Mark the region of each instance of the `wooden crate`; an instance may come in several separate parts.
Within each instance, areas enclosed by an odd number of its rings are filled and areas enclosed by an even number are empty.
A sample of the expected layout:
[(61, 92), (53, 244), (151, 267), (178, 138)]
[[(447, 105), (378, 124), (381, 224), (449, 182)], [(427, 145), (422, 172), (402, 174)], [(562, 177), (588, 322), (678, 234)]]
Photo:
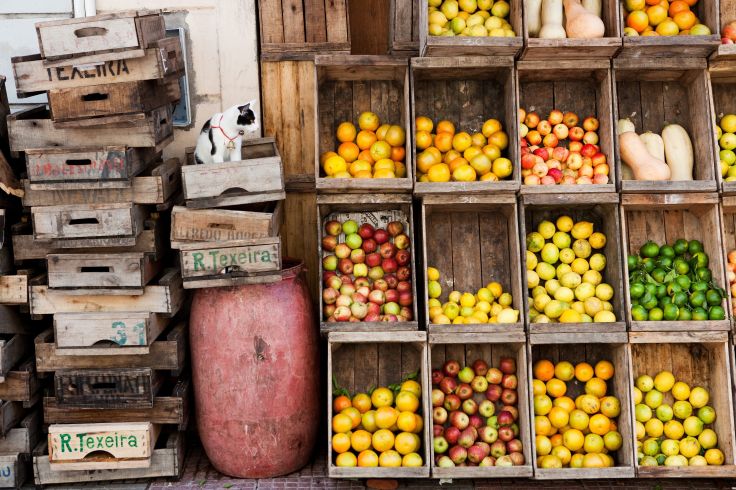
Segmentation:
[(412, 57), (418, 55), (419, 47), (419, 11), (422, 6), (421, 2), (417, 2), (412, 0), (391, 0), (390, 7), (390, 16), (389, 21), (390, 37), (389, 50), (392, 55)]
[(173, 197), (180, 192), (181, 183), (180, 162), (178, 158), (173, 158), (152, 168), (148, 168), (138, 175), (126, 181), (118, 181), (70, 182), (46, 184), (42, 183), (31, 184), (28, 180), (23, 180), (24, 195), (22, 204), (26, 207), (58, 205), (107, 204), (126, 202), (155, 205), (159, 211), (167, 209), (170, 205)]
[(72, 121), (88, 118), (99, 118), (109, 116), (131, 114), (150, 111), (155, 109), (163, 103), (174, 103), (180, 99), (181, 95), (178, 76), (173, 75), (162, 81), (155, 80), (109, 84), (103, 84), (85, 87), (52, 90), (47, 93), (53, 122)]
[(0, 438), (3, 438), (7, 436), (13, 428), (17, 427), (25, 418), (28, 415), (29, 411), (22, 402), (16, 401), (0, 401)]
[(155, 42), (153, 47), (146, 49), (141, 57), (129, 57), (138, 51), (115, 52), (93, 56), (97, 62), (86, 65), (75, 60), (61, 60), (54, 62), (43, 60), (40, 54), (21, 56), (11, 58), (16, 86), (17, 96), (21, 98), (28, 97), (52, 90), (93, 86), (102, 83), (107, 84), (162, 79), (168, 76), (182, 74), (185, 67), (179, 37), (161, 39)]
[(609, 168), (609, 184), (553, 185), (521, 186), (521, 194), (536, 193), (572, 193), (615, 192), (618, 172), (615, 162), (614, 125), (614, 116), (612, 110), (613, 93), (611, 87), (612, 78), (609, 60), (586, 59), (557, 61), (554, 65), (541, 61), (520, 61), (517, 65), (519, 99), (519, 106), (528, 112), (533, 111), (537, 112), (541, 118), (546, 118), (552, 109), (575, 112), (579, 117), (581, 126), (587, 116), (595, 116), (599, 121), (599, 144), (601, 152), (605, 154)]
[(180, 271), (176, 269), (166, 269), (155, 283), (145, 286), (143, 294), (135, 295), (102, 295), (92, 294), (73, 295), (66, 292), (52, 289), (44, 285), (35, 285), (31, 287), (31, 313), (35, 315), (47, 314), (95, 312), (111, 313), (116, 312), (133, 312), (160, 313), (172, 316), (176, 314), (184, 302), (184, 293), (182, 288)]
[(149, 479), (165, 477), (179, 478), (183, 472), (185, 451), (185, 433), (175, 432), (159, 437), (150, 457), (150, 464), (147, 468), (95, 470), (56, 471), (49, 460), (47, 442), (41, 442), (34, 451), (33, 460), (34, 479), (37, 485), (65, 484), (78, 484), (90, 482), (98, 482), (134, 479)]
[[(531, 438), (532, 434), (528, 401), (530, 390), (526, 383), (527, 377), (527, 361), (526, 338), (523, 331), (516, 332), (470, 333), (441, 332), (429, 333), (428, 344), (429, 354), (426, 384), (431, 391), (431, 373), (433, 369), (440, 369), (447, 360), (457, 360), (461, 366), (471, 365), (476, 359), (482, 359), (492, 367), (497, 367), (501, 357), (511, 357), (516, 361), (517, 375), (520, 381), (518, 385), (518, 411), (519, 439), (522, 443), (525, 462), (524, 466), (502, 467), (465, 467), (443, 468), (437, 466), (433, 444), (431, 445), (432, 477), (442, 479), (479, 478), (502, 478), (531, 477), (533, 473), (533, 456)], [(477, 400), (486, 399), (483, 394)]]
[[(633, 405), (631, 398), (630, 352), (626, 332), (621, 332), (616, 339), (590, 335), (583, 338), (572, 334), (564, 334), (560, 336), (550, 336), (537, 342), (532, 339), (529, 348), (529, 373), (532, 373), (534, 363), (542, 359), (547, 359), (556, 364), (561, 361), (567, 361), (573, 363), (586, 362), (593, 365), (602, 360), (609, 360), (614, 365), (614, 377), (607, 382), (608, 394), (617, 397), (620, 403), (620, 413), (617, 419), (617, 429), (623, 440), (622, 448), (611, 454), (615, 461), (615, 467), (597, 468), (572, 468), (544, 469), (534, 465), (535, 479), (562, 479), (569, 480), (584, 479), (633, 478), (635, 474), (635, 434), (632, 426), (633, 420)], [(584, 384), (574, 379), (567, 383), (566, 395), (574, 399), (579, 395), (584, 393)], [(533, 422), (534, 406), (533, 397), (531, 395), (527, 400)], [(528, 389), (531, 394), (533, 375), (527, 376)], [(536, 434), (532, 433), (533, 452), (536, 456)]]
[(20, 421), (17, 426), (9, 430), (0, 441), (0, 454), (15, 453), (30, 454), (38, 443), (43, 438), (42, 421), (43, 423), (41, 410), (33, 410)]
[(294, 0), (288, 3), (283, 3), (278, 0), (258, 0), (258, 5), (260, 32), (261, 59), (277, 61), (284, 60), (311, 59), (315, 54), (328, 52), (349, 54), (351, 49), (348, 12), (348, 0)]
[(620, 1), (614, 0), (602, 3), (602, 19), (605, 26), (605, 37), (592, 39), (543, 39), (529, 36), (528, 25), (525, 21), (523, 28), (524, 48), (521, 59), (526, 60), (546, 61), (559, 58), (566, 59), (612, 59), (618, 54), (622, 47), (622, 28), (620, 22), (621, 15), (620, 8)]
[[(317, 190), (324, 192), (377, 192), (410, 191), (413, 185), (413, 174), (409, 164), (410, 121), (408, 64), (406, 59), (383, 56), (316, 56), (315, 61), (316, 96), (315, 101), (315, 125), (317, 129), (314, 161)], [(340, 143), (334, 134), (341, 123), (347, 121), (357, 125), (359, 116), (364, 110), (373, 112), (379, 117), (381, 124), (401, 125), (406, 134), (405, 151), (406, 177), (387, 179), (342, 179), (328, 178), (320, 166), (320, 156), (329, 151), (336, 151)]]
[(241, 161), (237, 161), (196, 165), (194, 161), (194, 148), (187, 149), (187, 164), (181, 168), (184, 196), (187, 201), (187, 207), (196, 208), (205, 208), (230, 206), (285, 199), (283, 169), (280, 156), (273, 137), (243, 140)]
[(177, 248), (185, 244), (200, 242), (213, 242), (260, 239), (279, 236), (283, 212), (283, 201), (273, 201), (252, 206), (245, 210), (211, 209), (192, 209), (176, 205), (172, 210), (171, 238), (172, 248)]
[[(718, 160), (715, 144), (712, 110), (706, 60), (677, 57), (669, 59), (617, 59), (613, 61), (616, 100), (614, 112), (616, 120), (628, 118), (634, 123), (637, 133), (651, 131), (660, 134), (665, 123), (676, 123), (684, 127), (690, 136), (694, 153), (693, 181), (631, 181), (619, 179), (621, 192), (709, 192), (718, 190), (717, 177)], [(621, 162), (617, 144), (616, 160), (620, 176)], [(691, 36), (678, 36), (682, 38)]]
[[(606, 256), (606, 268), (601, 272), (604, 282), (613, 287), (614, 295), (611, 301), (617, 321), (612, 323), (534, 323), (529, 317), (528, 303), (524, 312), (530, 337), (542, 334), (559, 335), (564, 333), (589, 334), (594, 338), (605, 333), (626, 333), (626, 319), (623, 280), (629, 276), (623, 275), (623, 267), (621, 263), (621, 245), (618, 237), (621, 229), (617, 194), (598, 194), (594, 196), (576, 195), (569, 196), (549, 194), (523, 195), (520, 210), (520, 235), (524, 245), (527, 234), (537, 230), (538, 224), (545, 219), (554, 223), (559, 216), (568, 215), (576, 222), (583, 220), (594, 223), (594, 230), (604, 233), (607, 239), (605, 247), (600, 252)], [(522, 284), (527, 285), (525, 244), (521, 252)]]
[(424, 196), (422, 203), (422, 232), (423, 254), (422, 285), (427, 283), (426, 267), (432, 266), (439, 270), (443, 294), (439, 299), (444, 305), (450, 292), (456, 290), (473, 294), (480, 288), (495, 280), (503, 286), (504, 292), (510, 292), (514, 299), (513, 308), (520, 310), (518, 322), (511, 324), (436, 325), (429, 323), (427, 300), (423, 301), (426, 328), (429, 333), (463, 333), (467, 332), (490, 333), (524, 331), (523, 311), (526, 300), (526, 292), (522, 285), (520, 273), (520, 251), (516, 199), (513, 194), (490, 196), (470, 196), (458, 197), (447, 195)]
[(419, 50), (421, 56), (503, 56), (514, 57), (520, 53), (524, 47), (522, 19), (522, 0), (509, 0), (510, 12), (508, 20), (515, 32), (516, 37), (495, 37), (431, 36), (428, 32), (428, 0), (419, 0)]
[[(706, 58), (717, 49), (720, 43), (719, 8), (717, 0), (701, 0), (691, 8), (699, 20), (711, 29), (713, 34), (706, 36), (679, 35), (675, 36), (623, 36), (623, 49), (618, 53), (618, 58), (658, 58), (679, 59), (683, 57)], [(621, 9), (623, 26), (625, 26), (626, 10), (622, 4)]]
[(327, 443), (328, 477), (333, 478), (417, 478), (428, 477), (430, 473), (430, 459), (431, 425), (428, 418), (431, 410), (429, 400), (431, 389), (428, 383), (430, 377), (427, 371), (427, 345), (425, 332), (388, 332), (376, 330), (372, 332), (329, 332), (327, 349), (327, 386), (333, 386), (333, 382), (352, 393), (365, 392), (373, 387), (384, 386), (401, 382), (403, 378), (412, 373), (417, 373), (417, 381), (421, 384), (422, 390), (420, 413), (424, 419), (424, 428), (421, 437), (421, 447), (419, 451), (425, 466), (414, 468), (403, 467), (397, 468), (347, 468), (335, 466), (332, 450), (332, 435), (333, 399), (332, 390), (328, 390), (327, 399)]
[[(715, 131), (718, 123), (725, 114), (736, 113), (736, 102), (733, 101), (736, 96), (736, 89), (733, 88), (733, 82), (736, 81), (736, 71), (731, 60), (721, 60), (720, 58), (716, 61), (710, 61), (708, 67), (710, 82), (710, 96), (712, 107), (711, 109), (714, 116), (713, 123), (713, 146), (717, 154), (715, 173), (719, 183), (719, 187), (723, 195), (736, 195), (736, 182), (726, 182), (721, 170), (719, 153), (720, 149)], [(736, 47), (734, 50), (734, 59), (736, 59)], [(721, 45), (724, 46), (733, 46), (731, 45)]]
[(5, 381), (5, 377), (22, 362), (31, 351), (30, 339), (27, 335), (19, 334), (0, 334), (0, 384)]
[(186, 430), (189, 418), (191, 382), (189, 378), (181, 376), (178, 380), (167, 380), (153, 400), (153, 405), (151, 409), (142, 408), (82, 408), (61, 406), (55, 397), (44, 397), (43, 402), (43, 420), (49, 424), (85, 424), (97, 422), (107, 423), (126, 422), (150, 422), (154, 424), (169, 424), (176, 425), (179, 430)]
[(83, 146), (87, 145), (104, 146), (152, 147), (160, 150), (173, 139), (173, 126), (172, 109), (170, 105), (164, 105), (150, 112), (121, 116), (113, 116), (95, 119), (92, 123), (84, 120), (63, 123), (51, 121), (49, 111), (43, 106), (36, 106), (14, 113), (8, 117), (9, 138), (11, 150), (16, 153), (33, 148), (47, 148), (57, 146)]
[(72, 356), (61, 354), (55, 344), (52, 329), (45, 330), (35, 338), (36, 368), (38, 372), (50, 372), (68, 369), (112, 369), (145, 368), (157, 370), (168, 370), (178, 374), (183, 368), (185, 363), (187, 350), (187, 335), (185, 324), (179, 323), (165, 333), (161, 339), (152, 343), (148, 354), (129, 354), (101, 356), (97, 355), (76, 355)]
[[(728, 263), (727, 256), (730, 251), (736, 250), (736, 196), (731, 195), (727, 196), (724, 195), (721, 200), (720, 214), (721, 220), (721, 235), (723, 247), (722, 255), (725, 267)], [(731, 289), (726, 274), (724, 284), (726, 291), (726, 298), (729, 312), (731, 312), (731, 323), (734, 324), (734, 317), (733, 313), (734, 301), (731, 294)]]
[[(319, 295), (320, 313), (322, 309), (322, 292), (324, 288), (322, 258), (329, 254), (322, 249), (321, 240), (325, 234), (324, 227), (325, 223), (331, 220), (343, 221), (352, 219), (361, 224), (365, 222), (371, 223), (377, 228), (387, 225), (391, 221), (400, 221), (404, 226), (404, 233), (408, 235), (410, 240), (412, 293), (414, 300), (412, 306), (412, 320), (401, 322), (327, 322), (322, 312), (320, 316), (320, 330), (324, 333), (335, 331), (364, 332), (383, 331), (405, 331), (418, 329), (416, 271), (415, 273), (416, 255), (416, 243), (414, 239), (413, 214), (411, 197), (407, 195), (383, 195), (379, 194), (354, 196), (348, 194), (338, 195), (318, 195), (317, 204), (317, 235), (319, 239), (318, 258), (319, 256), (319, 278), (320, 284)], [(345, 238), (342, 233), (338, 239)]]
[[(36, 376), (35, 368), (32, 355), (27, 358), (5, 374), (5, 381), (0, 384), (0, 400), (17, 401), (22, 402), (24, 408), (29, 408), (35, 404), (38, 399), (41, 384)], [(0, 451), (2, 450), (2, 446), (0, 442)]]
[(29, 275), (19, 273), (12, 275), (4, 275), (0, 276), (0, 304), (11, 305), (24, 305), (28, 303), (28, 285)]
[[(637, 466), (637, 477), (642, 478), (715, 478), (733, 477), (736, 473), (734, 450), (734, 433), (733, 404), (730, 390), (731, 382), (729, 344), (727, 332), (634, 332), (630, 332), (631, 365), (629, 383), (632, 387), (637, 377), (644, 374), (654, 375), (663, 370), (671, 371), (677, 380), (681, 380), (691, 386), (701, 386), (708, 390), (710, 394), (708, 405), (715, 408), (717, 416), (712, 426), (718, 437), (718, 447), (725, 454), (724, 466), (655, 467), (651, 466)], [(663, 403), (671, 404), (673, 400), (671, 393), (667, 393)]]
[(29, 454), (16, 453), (7, 453), (0, 455), (0, 488), (15, 488), (20, 489), (25, 483), (28, 477), (29, 461)]
[[(650, 240), (662, 245), (666, 243), (671, 244), (679, 238), (700, 240), (708, 257), (713, 283), (721, 287), (727, 287), (725, 272), (718, 194), (713, 193), (703, 194), (623, 194), (621, 202), (623, 257), (637, 253), (642, 245)], [(632, 321), (629, 281), (625, 279), (626, 307), (626, 313), (631, 331), (682, 332), (694, 332), (708, 330), (730, 331), (731, 312), (726, 298), (722, 305), (726, 311), (726, 320), (690, 321)], [(629, 277), (628, 262), (624, 260), (625, 278)]]
[(55, 398), (60, 407), (86, 408), (149, 409), (153, 407), (153, 400), (163, 384), (164, 379), (160, 371), (154, 371), (148, 368), (132, 368), (128, 369), (99, 369), (63, 370), (55, 372), (54, 378)]
[(34, 238), (39, 240), (114, 237), (137, 237), (141, 232), (146, 215), (143, 207), (129, 203), (119, 203), (115, 204), (106, 204), (47, 206), (34, 207), (30, 210), (33, 222)]
[(99, 294), (143, 294), (143, 288), (160, 272), (162, 265), (161, 261), (157, 261), (151, 254), (133, 252), (121, 254), (51, 254), (47, 255), (48, 273), (48, 284), (50, 288), (67, 290), (71, 294), (89, 294), (93, 292)]
[[(165, 37), (165, 29), (164, 20), (160, 10), (129, 10), (96, 16), (40, 22), (36, 26), (41, 56), (47, 60), (130, 50), (141, 50), (155, 46), (155, 42)], [(143, 51), (137, 56), (143, 56)]]
[[(733, 0), (719, 0), (719, 22), (717, 26), (720, 32), (729, 23), (736, 20), (736, 2)], [(724, 61), (728, 61), (736, 59), (736, 47), (732, 44), (719, 44), (717, 48), (710, 57), (711, 60)]]
[[(439, 120), (447, 119), (454, 123), (458, 131), (480, 132), (486, 119), (495, 118), (501, 122), (509, 140), (509, 147), (502, 153), (515, 165), (510, 179), (497, 182), (452, 182), (442, 183), (416, 182), (414, 188), (415, 195), (446, 192), (457, 193), (515, 192), (520, 188), (519, 148), (515, 142), (519, 141), (518, 127), (516, 79), (514, 75), (514, 62), (512, 57), (499, 57), (489, 58), (476, 56), (472, 57), (432, 58), (415, 58), (411, 60), (412, 93), (411, 102), (413, 122), (420, 116), (428, 116), (436, 125)], [(417, 150), (415, 140), (412, 136), (411, 161), (414, 176), (418, 175), (416, 164)], [(411, 131), (413, 137), (415, 128), (412, 124)]]
[(160, 314), (143, 312), (137, 313), (120, 312), (122, 313), (61, 313), (54, 315), (54, 337), (58, 355), (114, 355), (149, 354), (151, 345), (169, 325), (170, 319)]

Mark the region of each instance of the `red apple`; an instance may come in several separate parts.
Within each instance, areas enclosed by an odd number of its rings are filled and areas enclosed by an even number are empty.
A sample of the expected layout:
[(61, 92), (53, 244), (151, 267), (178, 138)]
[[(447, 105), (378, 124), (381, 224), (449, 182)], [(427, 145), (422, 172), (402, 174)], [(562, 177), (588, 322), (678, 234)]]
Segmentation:
[(381, 266), (386, 273), (393, 273), (397, 271), (398, 267), (396, 260), (392, 258), (384, 258), (382, 261)]
[(516, 371), (516, 362), (514, 358), (508, 357), (501, 357), (499, 364), (499, 368), (503, 374), (514, 374)]
[(394, 237), (394, 244), (397, 249), (401, 250), (408, 249), (410, 245), (410, 240), (408, 236), (408, 235), (402, 233)]
[(449, 413), (449, 424), (458, 429), (463, 430), (468, 427), (470, 422), (469, 417), (466, 413), (456, 410)]
[(376, 242), (373, 238), (369, 238), (369, 239), (364, 240), (361, 246), (362, 249), (368, 254), (375, 252), (378, 246)]
[[(585, 133), (584, 128), (577, 126), (570, 128), (568, 132), (568, 139), (572, 142), (577, 142), (582, 140)], [(569, 151), (573, 151), (571, 147)]]
[(572, 112), (566, 112), (563, 116), (563, 123), (570, 128), (571, 128), (577, 125), (579, 120), (578, 115)]
[(373, 238), (376, 242), (376, 243), (380, 245), (388, 241), (389, 239), (389, 235), (387, 231), (383, 229), (376, 229), (374, 233)]
[(399, 281), (396, 288), (399, 292), (411, 292), (412, 290), (411, 282), (405, 280), (403, 281)]
[(473, 444), (467, 451), (467, 458), (471, 463), (478, 464), (486, 457), (484, 449), (480, 446)]
[(380, 265), (382, 259), (379, 253), (371, 253), (366, 256), (365, 262), (368, 267), (375, 267)]
[(548, 119), (550, 123), (550, 124), (555, 125), (561, 123), (563, 120), (564, 115), (563, 112), (557, 109), (553, 109), (550, 113)]
[(487, 381), (491, 384), (497, 385), (501, 383), (503, 377), (503, 373), (499, 369), (494, 367), (495, 368), (490, 368), (486, 374)]
[(509, 426), (502, 426), (498, 429), (499, 437), (500, 441), (507, 442), (514, 440), (515, 436), (513, 429)]
[(354, 264), (363, 263), (365, 262), (365, 258), (366, 258), (365, 252), (361, 249), (355, 249), (353, 250), (352, 250), (350, 255), (350, 259)]
[(448, 412), (455, 411), (459, 410), (461, 405), (461, 399), (455, 394), (448, 394), (445, 398), (443, 406)]
[(447, 395), (454, 393), (457, 387), (457, 382), (455, 378), (450, 376), (445, 376), (439, 383), (440, 390), (442, 391)]
[(413, 296), (411, 292), (400, 292), (399, 295), (398, 303), (402, 306), (403, 306), (407, 307), (412, 305), (413, 301)]
[(336, 321), (340, 322), (344, 322), (349, 320), (352, 315), (351, 309), (347, 306), (338, 306), (334, 313), (334, 317)]
[(543, 135), (537, 130), (535, 129), (528, 132), (526, 138), (529, 144), (532, 145), (537, 145), (541, 144), (543, 137)]
[(433, 415), (433, 422), (439, 424), (443, 424), (447, 421), (448, 415), (446, 410), (442, 407), (434, 407), (432, 415)]
[(516, 452), (513, 452), (508, 455), (512, 462), (513, 466), (520, 466), (524, 465), (525, 461), (524, 454), (520, 451)]
[(462, 464), (466, 461), (467, 457), (467, 450), (463, 447), (458, 445), (450, 448), (448, 455), (452, 462), (458, 465)]
[(552, 178), (556, 184), (561, 182), (562, 178), (562, 171), (558, 168), (550, 168), (547, 175), (548, 176)]
[(444, 436), (447, 440), (450, 445), (457, 444), (461, 431), (461, 430), (456, 427), (452, 425), (445, 429), (445, 433)]
[[(534, 167), (534, 165), (540, 161), (542, 157), (535, 155), (530, 153), (521, 157), (521, 165), (523, 169), (530, 169)], [(545, 160), (542, 160), (542, 164), (543, 162)]]
[(469, 415), (473, 415), (477, 413), (478, 408), (478, 404), (471, 398), (467, 399), (465, 399), (462, 404), (462, 408), (463, 412)]
[(395, 255), (396, 251), (396, 247), (391, 242), (386, 242), (381, 244), (379, 248), (379, 252), (382, 258), (386, 259), (387, 258), (391, 258)]
[(369, 301), (367, 304), (368, 308), (368, 315), (375, 315), (376, 317), (380, 316), (381, 311), (381, 307), (377, 304)]
[(466, 383), (460, 383), (455, 391), (458, 397), (462, 400), (467, 400), (473, 396), (473, 391), (470, 385)]
[(336, 304), (329, 304), (324, 306), (323, 311), (324, 317), (327, 318), (333, 316), (336, 308)]
[(523, 121), (526, 126), (530, 128), (536, 128), (540, 121), (540, 116), (535, 112), (530, 112), (528, 113), (527, 113)]
[(404, 226), (401, 222), (397, 221), (393, 221), (389, 223), (388, 224), (386, 228), (389, 234), (393, 237), (395, 237), (403, 232), (404, 228)]
[(384, 292), (388, 290), (389, 289), (388, 284), (385, 279), (378, 279), (374, 281), (373, 286), (373, 290), (379, 290)]
[(502, 441), (498, 440), (491, 444), (491, 448), (490, 453), (493, 457), (498, 458), (505, 456), (506, 452), (506, 444)]
[[(402, 307), (400, 311), (400, 316), (404, 318), (402, 319), (405, 321), (411, 321), (413, 318), (413, 313), (410, 307), (408, 306), (403, 306), (402, 304)], [(400, 300), (400, 305), (401, 303), (401, 298)]]
[(599, 120), (594, 117), (590, 116), (586, 118), (585, 118), (583, 122), (583, 128), (587, 131), (597, 131), (599, 127)]
[(396, 274), (386, 274), (383, 279), (387, 282), (389, 290), (390, 289), (394, 289), (398, 286), (398, 282), (399, 282), (395, 275)]
[(470, 426), (471, 426), (477, 429), (484, 425), (484, 421), (482, 417), (477, 413), (469, 416), (470, 422)]
[[(369, 312), (367, 316), (364, 318), (364, 322), (378, 322), (380, 319), (380, 315), (379, 313)], [(369, 303), (369, 308), (371, 304), (373, 304), (374, 303)]]
[(443, 370), (446, 376), (453, 376), (453, 377), (457, 376), (460, 370), (460, 366), (457, 360), (447, 360), (443, 366)]
[(487, 374), (489, 367), (485, 361), (481, 359), (476, 359), (472, 364), (472, 368), (476, 376), (484, 376)]
[(432, 403), (433, 407), (442, 406), (443, 406), (444, 402), (445, 395), (440, 389), (434, 388), (431, 393), (432, 399)]
[(363, 223), (358, 229), (358, 233), (363, 240), (368, 239), (373, 237), (374, 232), (374, 228), (371, 224), (367, 223)]
[(510, 412), (506, 411), (501, 411), (498, 415), (497, 420), (500, 426), (509, 426), (514, 423), (513, 415)]
[(393, 302), (395, 303), (398, 302), (399, 294), (395, 289), (388, 289), (385, 293), (385, 297), (386, 303)]
[(444, 378), (444, 374), (441, 369), (432, 369), (431, 381), (433, 385), (439, 385), (439, 384), (442, 380)]
[(385, 303), (385, 294), (383, 291), (379, 290), (372, 290), (369, 296), (369, 301), (376, 304), (381, 305)]
[(352, 274), (353, 270), (353, 262), (348, 258), (343, 258), (338, 261), (338, 270), (343, 274), (347, 275)]
[(477, 429), (471, 426), (467, 426), (466, 428), (462, 430), (461, 434), (458, 440), (458, 444), (466, 449), (473, 445), (477, 439), (478, 435)]
[(406, 266), (410, 263), (411, 259), (411, 255), (409, 251), (405, 249), (401, 249), (396, 252), (395, 257), (396, 261), (399, 266)]
[(505, 411), (510, 412), (515, 422), (518, 418), (518, 414), (519, 415), (517, 407), (510, 405), (504, 405), (501, 411)]
[(338, 290), (342, 287), (343, 283), (339, 276), (333, 276), (328, 279), (327, 283), (327, 287), (332, 288)]
[(553, 158), (561, 162), (565, 162), (570, 153), (568, 149), (560, 146), (557, 147), (552, 150), (552, 158)]
[(513, 440), (507, 442), (506, 445), (507, 451), (510, 453), (518, 452), (518, 453), (522, 452), (523, 448), (523, 446), (520, 440), (518, 439), (511, 439)]
[(443, 436), (444, 432), (444, 428), (443, 426), (438, 424), (434, 424), (433, 427), (433, 437), (439, 437)]
[(338, 244), (337, 237), (336, 237), (332, 235), (326, 235), (322, 240), (322, 246), (323, 250), (328, 251), (330, 252), (335, 250), (335, 248)]
[(518, 400), (517, 391), (512, 389), (503, 389), (501, 397), (502, 402), (507, 405), (512, 405), (516, 404)]
[(340, 235), (342, 231), (342, 226), (340, 222), (335, 220), (332, 220), (325, 223), (325, 230), (329, 235), (336, 236)]
[(541, 158), (545, 161), (549, 159), (549, 151), (546, 147), (544, 148), (539, 148), (535, 150), (534, 149), (533, 155), (537, 156)]
[(597, 151), (596, 147), (592, 144), (585, 144), (582, 148), (581, 152), (580, 152), (583, 157), (590, 158), (594, 156), (597, 152)]
[(516, 389), (518, 384), (518, 380), (516, 375), (514, 374), (506, 374), (503, 378), (501, 384), (504, 388), (511, 389)]
[(331, 288), (327, 288), (323, 290), (322, 297), (324, 304), (331, 305), (335, 303), (340, 294), (336, 289)]
[(494, 402), (500, 399), (503, 389), (500, 385), (491, 384), (486, 392), (486, 398), (489, 400)]
[(607, 161), (606, 155), (600, 152), (596, 152), (591, 158), (591, 162), (593, 166), (596, 166), (601, 164), (605, 164)]
[(551, 133), (552, 129), (552, 126), (549, 121), (545, 120), (541, 120), (538, 125), (536, 129), (542, 137), (543, 137)]

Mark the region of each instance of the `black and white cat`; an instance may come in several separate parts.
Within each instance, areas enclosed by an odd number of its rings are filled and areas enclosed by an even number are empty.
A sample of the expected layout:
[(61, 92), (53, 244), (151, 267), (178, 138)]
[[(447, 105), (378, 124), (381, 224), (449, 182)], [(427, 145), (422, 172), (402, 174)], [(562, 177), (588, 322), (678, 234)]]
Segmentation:
[(255, 106), (255, 100), (243, 105), (233, 106), (221, 113), (216, 114), (205, 123), (198, 138), (195, 151), (195, 164), (218, 163), (241, 160), (241, 149), (243, 136), (246, 132), (251, 133), (258, 131), (259, 127), (258, 118), (254, 110)]

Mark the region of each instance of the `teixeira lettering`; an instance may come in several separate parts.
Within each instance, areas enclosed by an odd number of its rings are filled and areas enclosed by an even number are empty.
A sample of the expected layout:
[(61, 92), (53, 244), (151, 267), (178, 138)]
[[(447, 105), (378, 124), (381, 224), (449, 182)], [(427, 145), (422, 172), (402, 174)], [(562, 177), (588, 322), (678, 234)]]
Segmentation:
[(214, 271), (222, 269), (226, 267), (242, 267), (250, 265), (267, 263), (272, 264), (277, 261), (277, 255), (274, 251), (262, 249), (248, 251), (232, 252), (225, 250), (212, 250), (192, 253), (194, 271)]
[[(139, 447), (138, 437), (131, 434), (124, 434), (114, 433), (107, 435), (91, 435), (84, 433), (73, 434), (65, 433), (59, 434), (61, 453), (75, 453), (87, 452), (97, 450), (107, 450), (119, 448), (135, 448)], [(76, 444), (72, 444), (73, 440)]]
[(77, 79), (100, 78), (114, 78), (124, 74), (131, 74), (127, 64), (127, 60), (123, 59), (121, 60), (113, 60), (103, 63), (98, 64), (93, 67), (82, 69), (75, 66), (64, 66), (51, 68), (47, 68), (48, 81), (65, 81)]

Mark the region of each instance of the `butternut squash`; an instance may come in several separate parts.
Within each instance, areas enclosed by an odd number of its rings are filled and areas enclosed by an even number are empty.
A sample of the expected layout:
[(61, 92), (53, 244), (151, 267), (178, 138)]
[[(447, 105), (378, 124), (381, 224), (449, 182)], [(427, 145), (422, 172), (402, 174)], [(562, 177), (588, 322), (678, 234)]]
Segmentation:
[(541, 22), (542, 26), (539, 32), (539, 38), (552, 39), (563, 39), (567, 37), (563, 24), (563, 0), (542, 0), (541, 17)]
[(523, 10), (524, 12), (528, 33), (530, 37), (537, 37), (541, 28), (541, 8), (542, 0), (524, 0)]
[(634, 124), (628, 119), (618, 119), (616, 129), (617, 136), (625, 132), (635, 132), (636, 129)]
[(664, 144), (661, 136), (655, 133), (649, 131), (639, 135), (642, 141), (646, 147), (650, 155), (660, 160), (665, 161), (665, 155)]
[(629, 131), (619, 134), (619, 151), (622, 161), (630, 167), (636, 180), (669, 180), (671, 175), (669, 167), (665, 162), (654, 157), (649, 154), (646, 147), (639, 136), (634, 131)]
[(671, 180), (678, 181), (684, 181), (693, 180), (693, 167), (694, 161), (692, 144), (689, 136), (686, 130), (681, 126), (677, 124), (670, 124), (665, 126), (662, 132), (662, 137), (666, 162), (669, 166), (671, 173)]
[(605, 33), (605, 26), (602, 20), (596, 15), (588, 11), (581, 5), (580, 0), (564, 0), (564, 6), (566, 21), (565, 31), (568, 38), (592, 39), (597, 38), (602, 38)]
[(601, 0), (582, 0), (582, 4), (585, 9), (594, 14), (600, 18), (602, 15), (602, 4)]

